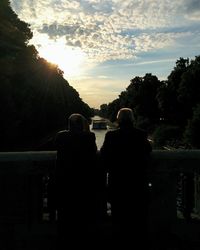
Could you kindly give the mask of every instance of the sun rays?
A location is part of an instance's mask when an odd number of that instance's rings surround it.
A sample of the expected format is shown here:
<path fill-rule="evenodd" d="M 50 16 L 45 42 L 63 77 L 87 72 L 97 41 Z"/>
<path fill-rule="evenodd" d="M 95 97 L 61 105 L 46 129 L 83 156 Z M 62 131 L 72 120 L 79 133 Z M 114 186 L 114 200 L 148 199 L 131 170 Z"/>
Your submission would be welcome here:
<path fill-rule="evenodd" d="M 66 45 L 64 40 L 63 39 L 57 40 L 53 40 L 46 38 L 38 49 L 39 53 L 40 56 L 44 58 L 48 61 L 52 63 L 57 64 L 60 69 L 64 71 L 64 75 L 68 78 L 79 77 L 82 72 L 83 72 L 84 64 L 86 62 L 87 58 L 85 53 L 79 48 L 71 47 Z"/>

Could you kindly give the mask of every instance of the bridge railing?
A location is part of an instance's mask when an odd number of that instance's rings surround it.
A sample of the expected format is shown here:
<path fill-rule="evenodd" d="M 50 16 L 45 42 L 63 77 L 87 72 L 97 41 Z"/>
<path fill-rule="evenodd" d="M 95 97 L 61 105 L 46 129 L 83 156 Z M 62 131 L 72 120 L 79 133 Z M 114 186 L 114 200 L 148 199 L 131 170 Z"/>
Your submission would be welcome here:
<path fill-rule="evenodd" d="M 39 244 L 35 249 L 44 249 L 44 246 L 55 244 L 56 234 L 56 212 L 48 204 L 48 186 L 55 170 L 56 151 L 41 151 L 39 152 L 0 152 L 0 215 L 0 247 L 5 245 L 11 248 L 18 249 L 34 249 L 29 247 L 39 242 Z M 149 176 L 149 187 L 151 191 L 151 197 L 149 207 L 149 230 L 153 233 L 158 231 L 183 230 L 183 227 L 177 226 L 179 220 L 187 222 L 200 217 L 200 150 L 177 150 L 173 151 L 153 150 L 151 157 Z M 187 230 L 188 225 L 184 229 L 184 235 L 193 234 Z"/>
<path fill-rule="evenodd" d="M 49 224 L 48 220 L 44 217 L 46 206 L 45 202 L 46 190 L 46 179 L 54 172 L 56 152 L 1 152 L 0 155 L 0 249 L 13 249 L 17 250 L 24 249 L 48 249 L 55 243 L 56 237 L 56 224 L 54 223 Z"/>

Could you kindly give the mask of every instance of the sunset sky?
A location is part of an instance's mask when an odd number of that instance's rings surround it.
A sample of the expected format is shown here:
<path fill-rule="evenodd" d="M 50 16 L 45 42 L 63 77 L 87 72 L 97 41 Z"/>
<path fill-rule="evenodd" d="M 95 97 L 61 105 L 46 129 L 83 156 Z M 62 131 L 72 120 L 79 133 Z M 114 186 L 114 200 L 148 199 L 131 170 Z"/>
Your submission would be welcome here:
<path fill-rule="evenodd" d="M 33 38 L 30 42 L 35 45 L 40 55 L 48 60 L 57 64 L 64 72 L 64 76 L 68 81 L 79 93 L 81 98 L 92 107 L 99 108 L 99 105 L 110 102 L 117 98 L 121 91 L 124 91 L 129 84 L 131 79 L 137 76 L 143 76 L 147 73 L 151 73 L 158 76 L 160 80 L 166 79 L 169 74 L 175 65 L 176 60 L 182 57 L 191 59 L 200 54 L 200 0 L 83 0 L 11 0 L 11 5 L 13 9 L 18 15 L 20 19 L 30 24 L 33 32 Z"/>

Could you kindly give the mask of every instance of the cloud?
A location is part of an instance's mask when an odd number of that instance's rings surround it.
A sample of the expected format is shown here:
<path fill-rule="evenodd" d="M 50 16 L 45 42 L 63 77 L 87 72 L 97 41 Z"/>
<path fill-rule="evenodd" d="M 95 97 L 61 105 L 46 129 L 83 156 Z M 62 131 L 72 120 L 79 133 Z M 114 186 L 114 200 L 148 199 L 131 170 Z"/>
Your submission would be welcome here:
<path fill-rule="evenodd" d="M 187 34 L 190 27 L 187 27 L 183 32 L 169 31 L 173 27 L 183 27 L 185 18 L 192 20 L 199 18 L 199 14 L 200 4 L 199 0 L 182 0 L 178 1 L 164 0 L 125 0 L 71 0 L 12 0 L 12 6 L 22 19 L 30 23 L 33 31 L 48 35 L 50 39 L 57 39 L 64 37 L 67 45 L 81 48 L 87 54 L 89 59 L 94 62 L 103 62 L 109 60 L 119 60 L 134 59 L 138 54 L 157 49 L 174 46 L 179 38 Z M 180 10 L 185 10 L 183 15 Z"/>
<path fill-rule="evenodd" d="M 186 7 L 186 9 L 187 11 L 193 13 L 191 12 L 196 12 L 197 10 L 200 11 L 200 1 L 198 0 L 192 0 L 188 1 L 185 1 Z"/>
<path fill-rule="evenodd" d="M 192 22 L 198 22 L 200 19 L 200 1 L 198 0 L 182 0 L 181 3 L 178 13 L 180 14 L 180 13 L 184 16 L 186 23 L 189 19 Z"/>

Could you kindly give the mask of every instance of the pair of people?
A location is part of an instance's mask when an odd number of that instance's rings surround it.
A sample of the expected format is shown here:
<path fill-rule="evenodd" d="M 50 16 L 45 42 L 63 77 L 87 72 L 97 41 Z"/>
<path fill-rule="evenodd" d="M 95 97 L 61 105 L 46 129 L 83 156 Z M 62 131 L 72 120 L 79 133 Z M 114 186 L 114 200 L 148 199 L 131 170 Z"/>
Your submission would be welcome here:
<path fill-rule="evenodd" d="M 134 238 L 133 232 L 140 231 L 142 221 L 146 221 L 145 215 L 147 186 L 145 168 L 148 156 L 151 151 L 151 146 L 147 139 L 147 133 L 134 127 L 134 119 L 132 110 L 128 108 L 123 108 L 119 110 L 117 117 L 119 128 L 115 130 L 107 132 L 102 146 L 100 150 L 101 161 L 106 168 L 106 171 L 97 171 L 97 148 L 95 140 L 95 134 L 87 129 L 85 129 L 85 118 L 79 114 L 74 114 L 69 117 L 68 131 L 62 131 L 58 133 L 56 141 L 57 147 L 57 164 L 56 173 L 58 201 L 58 219 L 62 233 L 67 232 L 72 235 L 84 235 L 84 240 L 87 240 L 87 235 L 91 233 L 89 226 L 94 226 L 93 222 L 96 221 L 97 215 L 102 215 L 105 211 L 105 207 L 97 196 L 104 193 L 101 189 L 106 183 L 106 175 L 108 172 L 108 184 L 109 200 L 111 204 L 113 231 L 114 241 L 130 244 L 130 240 Z M 102 213 L 98 211 L 99 208 L 104 210 Z M 100 175 L 103 180 L 98 180 Z M 120 237 L 123 240 L 119 241 Z"/>

